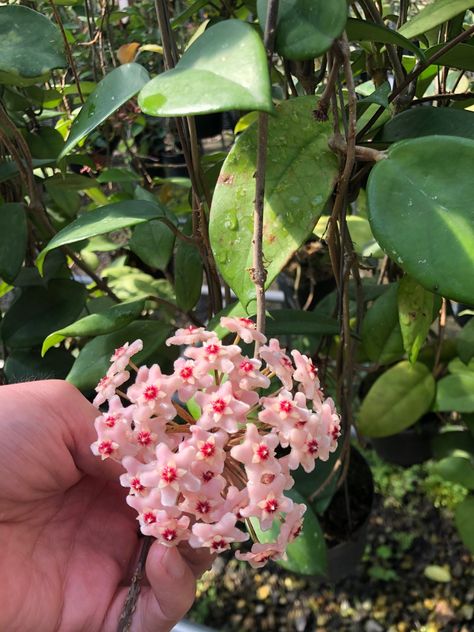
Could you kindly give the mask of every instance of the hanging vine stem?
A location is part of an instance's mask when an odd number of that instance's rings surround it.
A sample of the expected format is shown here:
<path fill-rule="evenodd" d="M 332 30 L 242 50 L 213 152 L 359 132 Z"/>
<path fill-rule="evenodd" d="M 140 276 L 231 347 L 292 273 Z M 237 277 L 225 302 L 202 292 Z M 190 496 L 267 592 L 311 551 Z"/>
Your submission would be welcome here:
<path fill-rule="evenodd" d="M 210 208 L 210 195 L 205 186 L 199 159 L 199 153 L 194 118 L 189 116 L 184 119 L 177 117 L 175 121 L 177 130 L 193 190 L 193 236 L 201 252 L 209 290 L 211 312 L 216 313 L 222 309 L 222 298 L 220 280 L 210 244 L 207 218 L 203 202 Z M 178 54 L 175 42 L 170 29 L 170 23 L 167 4 L 164 0 L 155 0 L 155 8 L 159 27 L 162 39 L 165 69 L 172 69 L 178 61 Z"/>
<path fill-rule="evenodd" d="M 268 134 L 268 114 L 261 112 L 258 117 L 258 132 L 256 181 L 254 207 L 253 237 L 252 241 L 253 263 L 250 273 L 251 278 L 255 286 L 257 307 L 257 332 L 265 333 L 265 283 L 267 276 L 263 258 L 263 230 L 264 208 L 265 178 Z M 269 0 L 264 35 L 264 43 L 267 54 L 269 73 L 271 72 L 273 51 L 279 0 Z M 255 355 L 257 355 L 260 343 L 255 341 Z"/>
<path fill-rule="evenodd" d="M 401 85 L 397 86 L 395 90 L 391 94 L 388 99 L 389 103 L 393 102 L 403 91 L 407 87 L 429 66 L 435 62 L 447 52 L 474 34 L 474 26 L 472 26 L 436 51 L 433 55 L 417 65 L 405 78 Z M 385 110 L 385 106 L 380 106 L 371 118 L 363 128 L 357 135 L 358 139 L 362 138 L 371 128 Z"/>
<path fill-rule="evenodd" d="M 55 4 L 54 0 L 50 0 L 50 4 L 52 8 L 56 21 L 60 29 L 69 63 L 72 71 L 78 92 L 78 94 L 82 104 L 84 104 L 85 100 L 80 85 L 80 81 L 70 45 L 63 25 L 61 17 L 57 8 Z"/>

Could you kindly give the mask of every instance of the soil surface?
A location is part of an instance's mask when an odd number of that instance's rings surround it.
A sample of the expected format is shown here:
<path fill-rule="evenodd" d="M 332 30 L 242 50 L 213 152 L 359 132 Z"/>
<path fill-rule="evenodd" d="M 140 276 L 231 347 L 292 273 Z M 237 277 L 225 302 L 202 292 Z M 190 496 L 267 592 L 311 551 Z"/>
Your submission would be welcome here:
<path fill-rule="evenodd" d="M 472 557 L 460 541 L 448 511 L 436 509 L 417 483 L 405 494 L 394 499 L 376 494 L 368 532 L 368 541 L 364 557 L 354 575 L 332 585 L 288 573 L 275 564 L 255 570 L 231 557 L 221 557 L 199 583 L 197 600 L 188 617 L 219 631 L 271 631 L 294 632 L 352 631 L 359 632 L 474 632 L 474 571 Z"/>

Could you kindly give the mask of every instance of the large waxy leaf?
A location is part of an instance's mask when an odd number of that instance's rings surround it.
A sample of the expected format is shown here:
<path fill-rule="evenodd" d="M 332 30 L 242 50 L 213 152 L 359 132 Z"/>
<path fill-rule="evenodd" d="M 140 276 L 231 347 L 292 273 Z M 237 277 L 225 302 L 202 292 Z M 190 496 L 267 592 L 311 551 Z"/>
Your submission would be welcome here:
<path fill-rule="evenodd" d="M 400 327 L 398 311 L 398 282 L 386 290 L 373 304 L 367 312 L 362 324 L 362 342 L 364 350 L 370 360 L 379 364 L 387 364 L 399 359 L 404 355 L 403 339 Z"/>
<path fill-rule="evenodd" d="M 106 75 L 88 98 L 72 125 L 69 135 L 60 157 L 65 155 L 84 138 L 131 98 L 137 94 L 149 80 L 149 75 L 144 67 L 136 63 L 130 63 L 119 66 Z"/>
<path fill-rule="evenodd" d="M 322 530 L 316 515 L 309 506 L 305 514 L 302 533 L 287 547 L 286 552 L 289 559 L 277 561 L 279 565 L 286 569 L 296 573 L 319 576 L 324 575 L 327 569 L 327 548 Z M 251 521 L 260 542 L 268 543 L 276 541 L 279 530 L 277 521 L 274 522 L 272 528 L 266 531 L 260 530 L 257 520 Z M 294 489 L 284 493 L 298 504 L 306 502 L 304 498 Z"/>
<path fill-rule="evenodd" d="M 347 35 L 350 41 L 368 41 L 394 45 L 410 51 L 420 58 L 424 58 L 422 51 L 405 37 L 396 31 L 375 23 L 350 17 L 347 21 L 346 28 Z"/>
<path fill-rule="evenodd" d="M 430 409 L 435 393 L 435 381 L 429 370 L 424 364 L 418 363 L 412 364 L 407 361 L 402 361 L 381 375 L 373 385 L 363 402 L 358 415 L 358 428 L 362 434 L 371 437 L 385 437 L 398 433 L 414 424 L 418 419 Z"/>
<path fill-rule="evenodd" d="M 37 259 L 38 268 L 42 270 L 44 259 L 47 253 L 56 248 L 126 227 L 137 225 L 163 215 L 163 210 L 159 204 L 146 201 L 130 200 L 115 203 L 101 207 L 83 214 L 56 234 L 39 255 Z"/>
<path fill-rule="evenodd" d="M 452 411 L 469 413 L 474 411 L 474 373 L 470 373 L 466 371 L 447 376 L 441 379 L 438 383 L 436 398 L 436 409 L 440 411 Z"/>
<path fill-rule="evenodd" d="M 27 7 L 12 4 L 7 6 L 0 6 L 0 83 L 4 80 L 8 83 L 23 85 L 25 78 L 34 80 L 45 75 L 55 68 L 62 68 L 66 66 L 62 36 L 58 28 L 45 16 Z"/>
<path fill-rule="evenodd" d="M 433 318 L 434 296 L 432 293 L 427 291 L 410 276 L 404 276 L 399 283 L 398 298 L 398 303 L 399 319 L 404 347 L 408 355 L 410 361 L 414 363 L 429 331 Z"/>
<path fill-rule="evenodd" d="M 226 20 L 209 28 L 187 49 L 174 69 L 168 71 L 152 79 L 139 93 L 139 105 L 145 113 L 156 116 L 180 116 L 216 112 L 234 109 L 272 111 L 271 91 L 266 56 L 260 36 L 250 25 L 238 20 Z"/>
<path fill-rule="evenodd" d="M 329 49 L 335 38 L 339 37 L 343 30 L 347 19 L 347 7 L 346 0 L 304 0 L 280 0 L 278 11 L 277 28 L 275 46 L 277 51 L 287 59 L 298 60 L 314 59 Z M 268 0 L 257 0 L 257 11 L 262 31 L 266 22 Z"/>
<path fill-rule="evenodd" d="M 40 286 L 32 286 L 24 288 L 19 297 L 6 314 L 2 326 L 2 338 L 10 348 L 27 348 L 40 345 L 46 336 L 50 333 L 74 321 L 83 309 L 86 296 L 85 287 L 73 281 L 66 279 L 56 279 L 49 282 L 47 288 Z"/>
<path fill-rule="evenodd" d="M 43 343 L 42 350 L 42 356 L 52 347 L 68 337 L 78 337 L 104 335 L 122 328 L 137 319 L 144 308 L 145 300 L 138 300 L 116 305 L 104 311 L 87 316 L 66 327 L 49 334 Z"/>
<path fill-rule="evenodd" d="M 42 358 L 37 349 L 15 349 L 9 355 L 5 363 L 4 371 L 7 383 L 12 383 L 46 379 L 64 379 L 71 368 L 74 361 L 72 354 L 63 349 L 53 349 L 47 358 Z"/>
<path fill-rule="evenodd" d="M 474 555 L 474 496 L 471 495 L 455 507 L 455 524 L 464 543 Z"/>
<path fill-rule="evenodd" d="M 269 134 L 265 192 L 263 248 L 267 271 L 267 287 L 287 261 L 313 229 L 332 190 L 337 175 L 338 161 L 328 147 L 328 141 L 332 131 L 331 122 L 322 123 L 316 122 L 312 114 L 315 104 L 313 97 L 300 97 L 281 103 L 277 110 L 277 114 L 269 120 Z M 249 271 L 252 266 L 253 204 L 255 197 L 255 181 L 257 134 L 256 125 L 251 125 L 237 140 L 222 168 L 214 194 L 210 218 L 210 234 L 212 246 L 220 272 L 246 309 L 254 299 L 255 294 Z"/>
<path fill-rule="evenodd" d="M 175 236 L 171 230 L 165 224 L 159 220 L 153 220 L 144 224 L 140 224 L 135 227 L 132 237 L 129 242 L 129 247 L 143 262 L 152 267 L 160 269 L 165 269 L 169 262 L 172 254 L 175 241 Z"/>
<path fill-rule="evenodd" d="M 474 112 L 449 108 L 442 108 L 429 106 L 410 109 L 396 116 L 384 126 L 382 132 L 377 138 L 377 142 L 383 142 L 394 143 L 404 139 L 417 138 L 422 136 L 439 135 L 457 136 L 474 139 Z"/>
<path fill-rule="evenodd" d="M 472 7 L 472 0 L 435 0 L 425 7 L 415 16 L 401 27 L 399 31 L 402 35 L 408 38 L 413 38 L 432 29 L 437 26 L 451 19 L 461 13 Z"/>
<path fill-rule="evenodd" d="M 370 176 L 367 189 L 370 221 L 375 238 L 387 254 L 426 289 L 451 299 L 474 305 L 474 275 L 466 273 L 474 267 L 474 201 L 471 184 L 474 155 L 474 141 L 450 136 L 427 136 L 427 137 L 398 142 L 389 149 L 388 158 L 376 164 Z"/>
<path fill-rule="evenodd" d="M 0 205 L 0 277 L 10 283 L 14 280 L 20 269 L 24 258 L 27 244 L 27 221 L 24 207 L 20 204 L 14 203 Z"/>
<path fill-rule="evenodd" d="M 116 348 L 121 346 L 126 342 L 131 342 L 139 338 L 144 342 L 144 349 L 133 358 L 138 366 L 148 360 L 164 342 L 170 331 L 169 325 L 160 322 L 143 320 L 133 322 L 124 328 L 112 333 L 94 338 L 84 346 L 67 377 L 67 380 L 82 390 L 86 391 L 94 388 L 110 366 L 110 358 Z"/>

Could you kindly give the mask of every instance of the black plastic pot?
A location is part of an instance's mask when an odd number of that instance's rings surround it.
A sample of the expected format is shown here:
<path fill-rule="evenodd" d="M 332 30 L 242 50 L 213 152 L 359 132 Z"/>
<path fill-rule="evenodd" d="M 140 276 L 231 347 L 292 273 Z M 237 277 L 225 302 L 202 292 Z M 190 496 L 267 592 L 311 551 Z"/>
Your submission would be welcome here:
<path fill-rule="evenodd" d="M 384 461 L 404 467 L 409 467 L 413 465 L 425 462 L 432 457 L 431 441 L 436 434 L 439 426 L 437 418 L 433 413 L 429 413 L 421 418 L 419 422 L 414 426 L 394 435 L 388 437 L 372 439 L 371 442 L 373 447 L 376 452 Z"/>
<path fill-rule="evenodd" d="M 374 487 L 372 473 L 368 464 L 364 458 L 356 449 L 351 448 L 350 462 L 345 484 L 337 491 L 328 507 L 321 518 L 321 523 L 325 531 L 326 542 L 328 547 L 328 569 L 325 577 L 320 579 L 334 583 L 354 573 L 364 553 L 370 516 L 372 510 L 374 495 Z M 349 506 L 350 518 L 347 510 Z"/>

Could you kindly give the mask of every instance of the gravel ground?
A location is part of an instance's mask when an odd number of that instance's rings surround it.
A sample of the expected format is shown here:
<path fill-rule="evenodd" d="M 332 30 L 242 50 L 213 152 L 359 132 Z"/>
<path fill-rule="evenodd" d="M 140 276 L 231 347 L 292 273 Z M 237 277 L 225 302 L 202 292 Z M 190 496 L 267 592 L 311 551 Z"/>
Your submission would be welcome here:
<path fill-rule="evenodd" d="M 463 546 L 447 513 L 434 508 L 417 482 L 408 491 L 395 499 L 377 494 L 370 522 L 366 552 L 354 576 L 345 579 L 333 586 L 300 576 L 291 575 L 276 565 L 256 570 L 230 557 L 218 559 L 210 572 L 205 575 L 199 585 L 197 601 L 189 617 L 220 631 L 250 631 L 313 632 L 334 631 L 389 632 L 474 632 L 474 572 L 471 555 Z"/>

